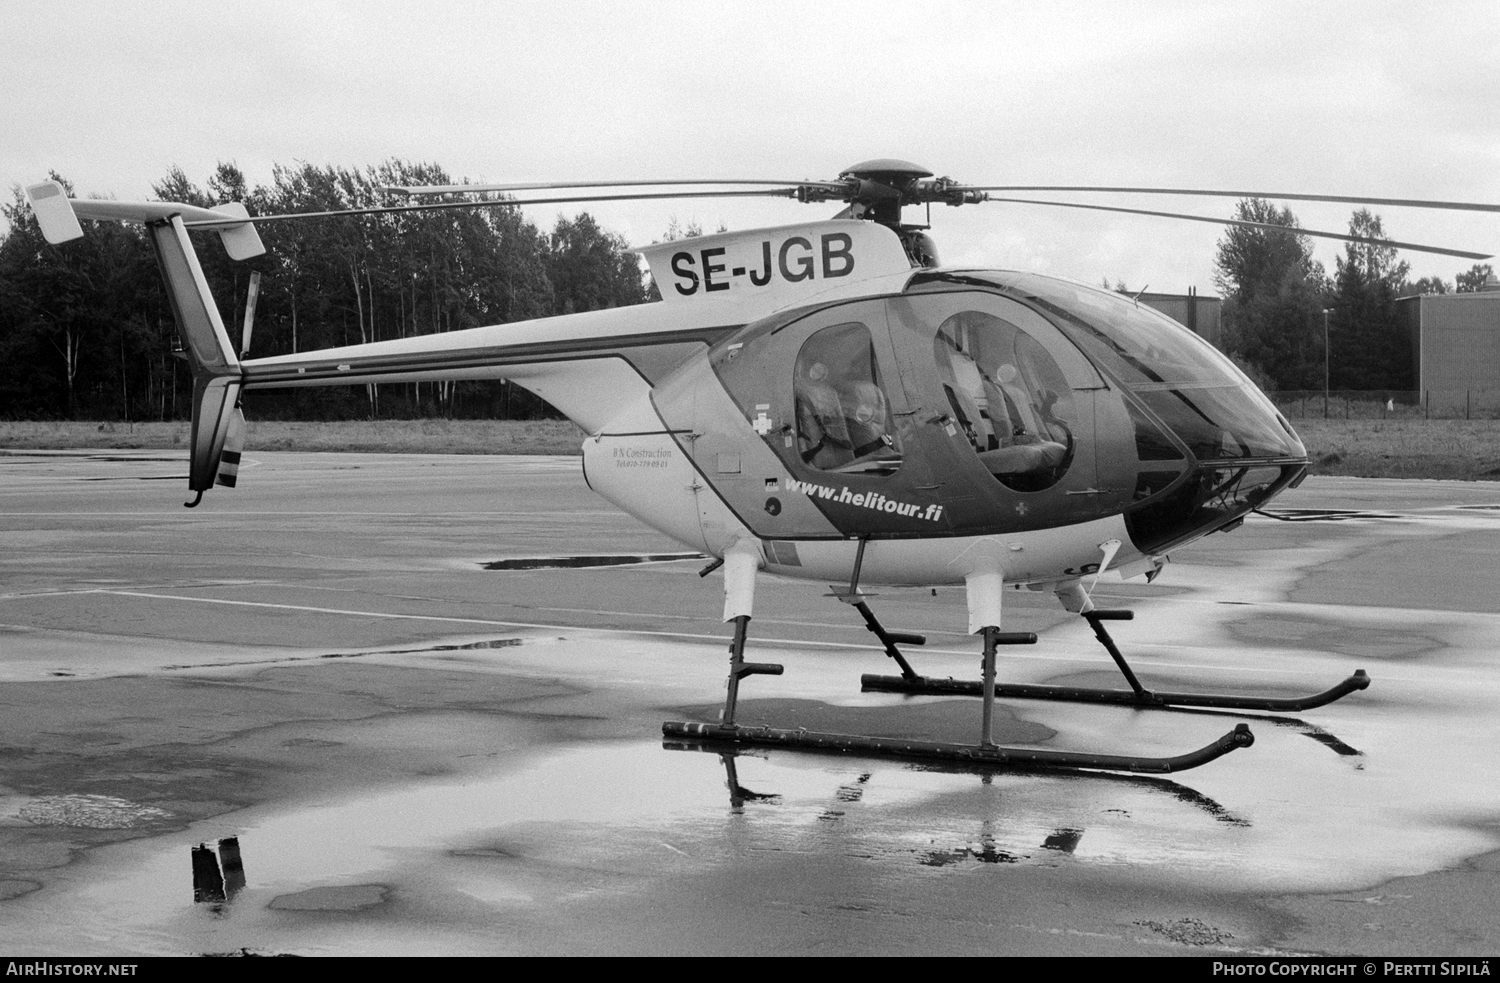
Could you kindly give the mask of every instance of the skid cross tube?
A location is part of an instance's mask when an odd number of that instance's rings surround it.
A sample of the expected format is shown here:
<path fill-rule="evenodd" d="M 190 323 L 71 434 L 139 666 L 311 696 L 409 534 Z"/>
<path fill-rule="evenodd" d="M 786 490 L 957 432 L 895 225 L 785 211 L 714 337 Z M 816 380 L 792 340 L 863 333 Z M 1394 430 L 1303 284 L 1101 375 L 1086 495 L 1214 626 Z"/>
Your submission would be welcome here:
<path fill-rule="evenodd" d="M 1138 697 L 1150 697 L 1149 692 L 1145 690 L 1114 643 L 1112 638 L 1102 624 L 1103 620 L 1133 620 L 1133 611 L 1125 610 L 1096 610 L 1082 614 L 1092 628 L 1098 641 L 1108 652 Z"/>
<path fill-rule="evenodd" d="M 867 630 L 876 635 L 888 656 L 898 664 L 905 679 L 916 680 L 921 678 L 898 648 L 896 644 L 926 645 L 926 637 L 920 634 L 888 631 L 873 613 L 865 599 L 874 595 L 866 595 L 858 589 L 868 537 L 863 537 L 859 540 L 848 589 L 841 592 L 835 588 L 830 595 L 852 606 L 858 611 L 865 622 Z"/>
<path fill-rule="evenodd" d="M 859 736 L 771 728 L 688 722 L 667 722 L 662 725 L 664 737 L 735 745 L 780 747 L 831 753 L 860 753 L 920 760 L 934 760 L 1036 770 L 1096 770 L 1151 774 L 1161 774 L 1184 771 L 1208 763 L 1236 749 L 1250 746 L 1255 738 L 1244 722 L 1209 745 L 1181 755 L 1162 757 L 1100 754 Z"/>
<path fill-rule="evenodd" d="M 888 656 L 900 666 L 902 674 L 901 678 L 915 680 L 921 678 L 897 647 L 897 643 L 916 645 L 926 645 L 926 636 L 919 634 L 887 631 L 864 601 L 858 601 L 852 605 L 860 614 L 866 623 L 867 630 L 876 635 Z"/>
<path fill-rule="evenodd" d="M 1042 699 L 1150 707 L 1193 707 L 1281 712 L 1296 712 L 1322 706 L 1369 686 L 1370 679 L 1362 669 L 1323 692 L 1299 697 L 1278 698 L 1228 694 L 1198 694 L 1147 690 L 1139 681 L 1101 622 L 1107 620 L 1131 620 L 1134 613 L 1126 610 L 1097 610 L 1083 615 L 1132 687 L 1130 691 L 1096 688 L 1022 684 L 1002 684 L 994 686 L 993 692 L 996 697 Z M 984 685 L 980 681 L 866 674 L 861 679 L 863 690 L 930 695 L 984 696 Z"/>

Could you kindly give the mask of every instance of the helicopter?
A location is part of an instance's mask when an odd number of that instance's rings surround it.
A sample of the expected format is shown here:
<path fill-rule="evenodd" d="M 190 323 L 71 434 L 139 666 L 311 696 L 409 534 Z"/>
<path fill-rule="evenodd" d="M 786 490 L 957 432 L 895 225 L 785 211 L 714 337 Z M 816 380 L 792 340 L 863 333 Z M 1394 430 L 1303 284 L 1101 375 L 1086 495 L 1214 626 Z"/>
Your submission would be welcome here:
<path fill-rule="evenodd" d="M 1309 454 L 1286 418 L 1225 355 L 1175 321 L 1118 293 L 1039 273 L 944 267 L 929 232 L 932 207 L 1004 202 L 1091 209 L 1258 228 L 1281 227 L 1168 212 L 1011 197 L 1016 192 L 1069 191 L 1256 197 L 1498 211 L 1492 204 L 1187 189 L 965 185 L 901 159 L 856 163 L 830 181 L 680 180 L 475 184 L 386 188 L 416 203 L 326 212 L 251 216 L 245 206 L 71 199 L 56 180 L 24 189 L 46 240 L 57 245 L 83 235 L 79 219 L 143 222 L 157 256 L 194 384 L 189 486 L 195 507 L 214 484 L 234 487 L 245 434 L 241 395 L 251 389 L 504 378 L 540 396 L 585 431 L 581 462 L 588 487 L 627 513 L 712 559 L 704 574 L 723 568 L 723 621 L 733 626 L 724 704 L 716 722 L 665 722 L 666 738 L 916 757 L 1004 766 L 1165 773 L 1198 766 L 1255 740 L 1244 722 L 1208 746 L 1172 758 L 1000 747 L 993 738 L 997 697 L 1071 700 L 1143 707 L 1297 711 L 1323 705 L 1370 685 L 1363 669 L 1321 693 L 1289 698 L 1156 692 L 1142 685 L 1104 626 L 1133 612 L 1098 608 L 1091 597 L 1102 573 L 1155 580 L 1173 550 L 1237 525 L 1308 475 Z M 760 195 L 845 206 L 832 218 L 640 246 L 662 302 L 265 358 L 246 359 L 254 302 L 247 305 L 245 345 L 235 349 L 199 264 L 190 230 L 216 230 L 230 258 L 244 261 L 265 252 L 255 226 L 269 222 L 428 210 L 574 202 Z M 973 745 L 742 726 L 735 720 L 742 680 L 785 668 L 745 659 L 758 578 L 764 574 L 831 583 L 831 597 L 854 608 L 901 674 L 863 676 L 865 689 L 980 697 L 980 735 Z M 1127 690 L 997 683 L 998 649 L 1037 642 L 1035 633 L 1002 631 L 1005 590 L 1047 591 L 1088 623 L 1130 686 Z M 924 636 L 886 629 L 872 610 L 867 585 L 964 586 L 969 632 L 983 639 L 979 681 L 922 677 L 901 648 L 923 645 Z M 1482 259 L 1484 254 L 1379 239 L 1378 245 Z M 927 224 L 904 223 L 903 208 L 926 206 Z M 1360 237 L 1297 228 L 1296 234 L 1369 243 Z M 514 193 L 565 192 L 517 200 Z"/>

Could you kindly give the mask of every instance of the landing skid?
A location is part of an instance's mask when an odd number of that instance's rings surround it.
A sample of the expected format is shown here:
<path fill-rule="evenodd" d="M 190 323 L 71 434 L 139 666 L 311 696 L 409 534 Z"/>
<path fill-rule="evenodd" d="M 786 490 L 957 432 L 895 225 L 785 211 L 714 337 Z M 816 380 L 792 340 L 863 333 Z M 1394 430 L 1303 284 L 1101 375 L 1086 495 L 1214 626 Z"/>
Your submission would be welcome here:
<path fill-rule="evenodd" d="M 1306 697 L 1276 698 L 1211 694 L 1193 694 L 1144 690 L 1140 692 L 1094 688 L 1017 684 L 997 684 L 994 690 L 996 697 L 1038 699 L 1167 708 L 1188 707 L 1294 712 L 1323 706 L 1351 693 L 1368 687 L 1370 680 L 1362 669 L 1329 689 Z M 897 692 L 917 695 L 982 696 L 982 685 L 977 681 L 947 678 L 888 676 L 866 674 L 861 677 L 863 691 Z"/>
<path fill-rule="evenodd" d="M 671 721 L 662 724 L 665 737 L 746 746 L 767 746 L 833 753 L 862 753 L 889 757 L 1042 770 L 1103 770 L 1147 774 L 1164 774 L 1187 770 L 1215 760 L 1233 750 L 1253 744 L 1254 739 L 1247 724 L 1239 723 L 1233 730 L 1203 748 L 1177 756 L 1161 757 L 1099 754 L 859 736 L 759 727 Z"/>
<path fill-rule="evenodd" d="M 995 685 L 996 650 L 1000 645 L 1035 643 L 1036 637 L 1033 633 L 1003 632 L 993 627 L 983 628 L 984 650 L 982 665 L 984 680 L 977 691 L 983 700 L 980 740 L 977 744 L 920 741 L 738 725 L 735 721 L 741 680 L 752 675 L 781 675 L 781 665 L 745 662 L 744 656 L 750 615 L 734 615 L 735 632 L 729 650 L 730 662 L 725 703 L 718 724 L 669 721 L 661 726 L 665 737 L 745 746 L 766 746 L 836 753 L 859 753 L 905 758 L 1041 770 L 1098 770 L 1153 774 L 1162 774 L 1186 770 L 1210 762 L 1237 748 L 1250 746 L 1255 738 L 1244 722 L 1211 744 L 1183 755 L 1161 757 L 1058 751 L 998 746 L 993 739 L 993 706 L 995 694 L 1002 689 Z M 872 632 L 876 633 L 906 672 L 911 668 L 894 648 L 895 640 L 920 643 L 920 636 L 887 633 L 863 602 L 856 604 Z"/>
<path fill-rule="evenodd" d="M 1153 691 L 1142 686 L 1101 623 L 1106 620 L 1131 620 L 1133 612 L 1126 610 L 1096 610 L 1084 614 L 1102 645 L 1107 649 L 1131 687 L 1130 691 L 1097 688 L 1018 684 L 998 684 L 993 687 L 994 696 L 1165 708 L 1176 707 L 1195 707 L 1283 712 L 1294 712 L 1320 707 L 1369 686 L 1370 679 L 1362 669 L 1323 692 L 1300 697 L 1276 698 L 1226 694 L 1199 694 Z M 903 676 L 864 674 L 861 679 L 863 690 L 928 695 L 984 696 L 984 685 L 980 681 L 925 677 L 908 670 L 910 665 L 900 658 Z"/>

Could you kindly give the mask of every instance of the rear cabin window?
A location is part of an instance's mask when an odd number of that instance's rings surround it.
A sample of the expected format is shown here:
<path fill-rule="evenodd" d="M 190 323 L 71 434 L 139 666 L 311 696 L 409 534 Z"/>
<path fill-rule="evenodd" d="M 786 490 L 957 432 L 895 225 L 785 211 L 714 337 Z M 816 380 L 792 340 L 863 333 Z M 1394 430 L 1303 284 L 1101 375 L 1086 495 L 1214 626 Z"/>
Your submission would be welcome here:
<path fill-rule="evenodd" d="M 900 465 L 900 445 L 892 426 L 889 403 L 880 378 L 871 332 L 862 322 L 850 322 L 822 328 L 809 337 L 798 354 L 794 387 L 798 455 L 804 463 L 818 470 L 851 473 L 891 474 Z"/>

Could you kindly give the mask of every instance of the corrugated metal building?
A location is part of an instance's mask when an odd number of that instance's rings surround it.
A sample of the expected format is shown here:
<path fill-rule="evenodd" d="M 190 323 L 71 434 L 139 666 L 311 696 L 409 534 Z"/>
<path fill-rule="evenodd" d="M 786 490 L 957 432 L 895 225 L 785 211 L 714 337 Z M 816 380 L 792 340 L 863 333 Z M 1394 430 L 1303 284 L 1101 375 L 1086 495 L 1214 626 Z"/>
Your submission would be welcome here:
<path fill-rule="evenodd" d="M 1481 292 L 1432 295 L 1404 298 L 1396 302 L 1412 341 L 1415 374 L 1421 391 L 1450 392 L 1500 389 L 1500 289 L 1487 289 Z"/>
<path fill-rule="evenodd" d="M 1141 292 L 1139 301 L 1163 313 L 1184 325 L 1216 347 L 1220 347 L 1221 334 L 1220 321 L 1222 302 L 1218 297 L 1197 295 L 1196 288 L 1189 288 L 1189 293 L 1185 295 Z"/>

